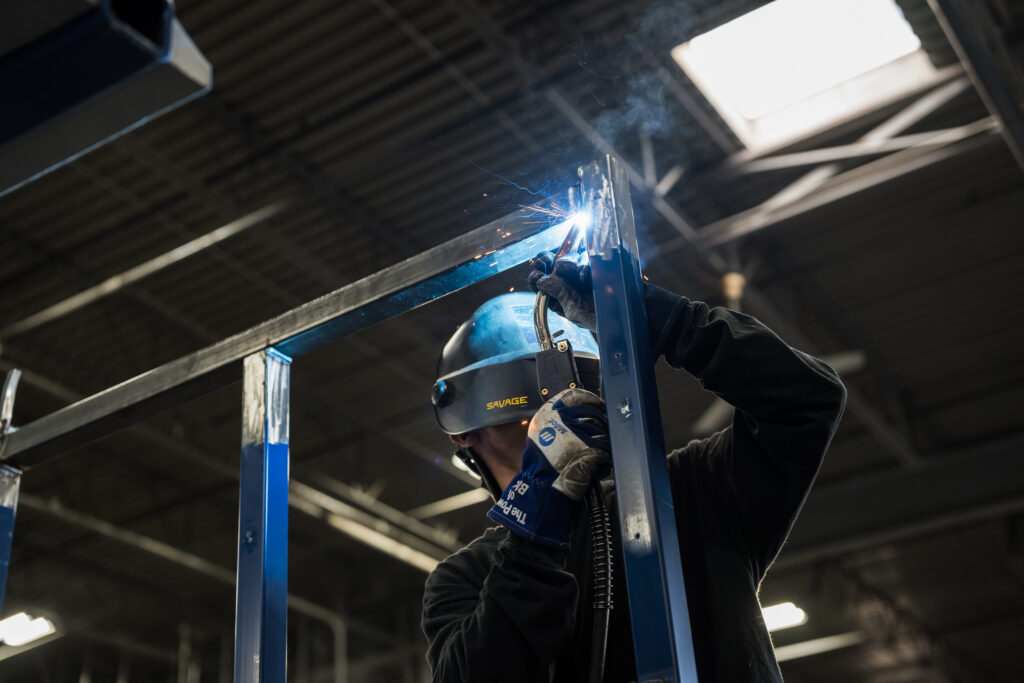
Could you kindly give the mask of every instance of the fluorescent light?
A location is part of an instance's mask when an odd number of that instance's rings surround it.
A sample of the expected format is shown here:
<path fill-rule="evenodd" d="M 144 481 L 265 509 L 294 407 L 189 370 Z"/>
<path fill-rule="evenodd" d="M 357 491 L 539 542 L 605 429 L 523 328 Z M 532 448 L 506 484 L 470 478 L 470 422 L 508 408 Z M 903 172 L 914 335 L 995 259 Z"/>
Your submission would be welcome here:
<path fill-rule="evenodd" d="M 438 560 L 373 529 L 335 514 L 328 514 L 326 518 L 327 523 L 339 530 L 366 544 L 424 571 L 429 574 L 439 564 Z"/>
<path fill-rule="evenodd" d="M 791 602 L 786 602 L 762 608 L 763 617 L 768 631 L 771 632 L 804 624 L 807 620 L 807 615 L 805 611 Z"/>
<path fill-rule="evenodd" d="M 43 617 L 33 619 L 23 611 L 0 621 L 0 638 L 5 644 L 13 646 L 20 646 L 42 637 L 55 633 L 55 626 L 51 621 Z"/>
<path fill-rule="evenodd" d="M 485 501 L 491 501 L 491 494 L 483 488 L 477 488 L 424 505 L 408 511 L 405 514 L 415 519 L 421 520 L 441 515 L 455 510 L 464 508 Z"/>
<path fill-rule="evenodd" d="M 865 638 L 860 632 L 849 632 L 801 642 L 783 646 L 775 647 L 775 653 L 776 661 L 782 662 L 815 655 L 852 646 L 863 642 Z"/>
<path fill-rule="evenodd" d="M 779 143 L 836 122 L 864 108 L 878 105 L 929 80 L 936 72 L 920 48 L 920 42 L 893 0 L 777 0 L 676 47 L 671 54 L 749 148 Z"/>

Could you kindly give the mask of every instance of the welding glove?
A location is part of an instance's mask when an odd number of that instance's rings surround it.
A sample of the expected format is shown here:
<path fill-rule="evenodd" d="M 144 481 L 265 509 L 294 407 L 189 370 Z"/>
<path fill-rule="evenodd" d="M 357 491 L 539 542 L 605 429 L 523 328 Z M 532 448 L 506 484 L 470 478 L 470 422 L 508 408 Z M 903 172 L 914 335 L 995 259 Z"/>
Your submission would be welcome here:
<path fill-rule="evenodd" d="M 489 512 L 488 517 L 530 541 L 557 548 L 568 548 L 577 505 L 597 480 L 606 475 L 610 469 L 609 436 L 603 401 L 595 394 L 579 389 L 566 389 L 544 404 L 531 420 L 521 469 Z"/>
<path fill-rule="evenodd" d="M 561 316 L 596 333 L 596 319 L 593 296 L 593 284 L 589 264 L 580 265 L 571 259 L 560 259 L 555 263 L 551 252 L 542 252 L 530 262 L 532 269 L 527 281 L 532 291 L 546 293 L 549 297 L 549 307 Z M 685 313 L 689 299 L 645 282 L 644 289 L 649 335 L 654 362 L 663 353 L 666 342 L 671 336 L 671 330 Z"/>
<path fill-rule="evenodd" d="M 554 262 L 552 254 L 548 252 L 543 252 L 531 261 L 532 270 L 527 281 L 532 291 L 547 294 L 549 298 L 549 306 L 554 312 L 591 331 L 596 331 L 596 319 L 593 296 L 590 265 L 581 265 L 567 258 Z"/>

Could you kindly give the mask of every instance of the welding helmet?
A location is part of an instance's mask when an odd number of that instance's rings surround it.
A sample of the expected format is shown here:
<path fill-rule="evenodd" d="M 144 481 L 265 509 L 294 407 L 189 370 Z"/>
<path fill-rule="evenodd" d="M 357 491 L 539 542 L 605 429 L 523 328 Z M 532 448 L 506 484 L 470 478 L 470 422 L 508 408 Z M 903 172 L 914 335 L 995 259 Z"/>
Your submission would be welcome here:
<path fill-rule="evenodd" d="M 444 347 L 437 365 L 437 379 L 433 385 L 432 396 L 436 420 L 440 428 L 448 434 L 461 434 L 475 429 L 531 419 L 546 399 L 540 396 L 536 376 L 535 356 L 541 350 L 534 325 L 535 295 L 523 292 L 503 294 L 484 303 L 457 330 Z M 600 383 L 598 346 L 591 332 L 548 310 L 549 329 L 556 340 L 568 340 L 572 345 L 583 388 L 597 393 Z"/>

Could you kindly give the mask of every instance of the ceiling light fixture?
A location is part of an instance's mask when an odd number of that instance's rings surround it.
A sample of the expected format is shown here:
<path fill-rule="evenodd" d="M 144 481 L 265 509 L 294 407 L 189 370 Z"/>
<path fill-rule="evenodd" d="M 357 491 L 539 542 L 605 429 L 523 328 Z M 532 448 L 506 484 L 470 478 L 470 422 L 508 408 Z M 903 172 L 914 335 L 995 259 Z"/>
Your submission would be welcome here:
<path fill-rule="evenodd" d="M 797 606 L 792 602 L 785 602 L 779 604 L 763 607 L 762 612 L 765 623 L 768 631 L 772 632 L 801 625 L 807 622 L 807 615 L 805 611 Z"/>
<path fill-rule="evenodd" d="M 48 635 L 55 633 L 55 627 L 52 621 L 43 617 L 32 618 L 26 612 L 21 612 L 0 621 L 0 639 L 5 644 L 12 646 L 20 646 Z"/>

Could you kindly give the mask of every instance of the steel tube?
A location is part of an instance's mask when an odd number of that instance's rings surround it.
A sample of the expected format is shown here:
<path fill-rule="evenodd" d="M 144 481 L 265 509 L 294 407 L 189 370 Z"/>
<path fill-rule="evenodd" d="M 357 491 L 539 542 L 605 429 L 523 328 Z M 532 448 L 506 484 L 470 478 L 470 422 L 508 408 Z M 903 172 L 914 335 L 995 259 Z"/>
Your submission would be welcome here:
<path fill-rule="evenodd" d="M 2 610 L 11 551 L 14 525 L 21 480 L 21 472 L 14 468 L 0 465 L 0 610 Z"/>
<path fill-rule="evenodd" d="M 647 323 L 639 255 L 626 170 L 610 155 L 603 163 L 581 168 L 581 198 L 592 213 L 588 240 L 588 253 L 592 271 L 603 390 L 608 412 L 622 550 L 631 612 L 638 681 L 697 682 L 697 673 L 665 451 Z"/>
<path fill-rule="evenodd" d="M 234 683 L 285 683 L 286 674 L 289 426 L 290 358 L 271 348 L 247 357 L 244 362 L 242 440 L 236 597 L 235 658 Z"/>
<path fill-rule="evenodd" d="M 225 385 L 240 378 L 242 359 L 272 345 L 293 358 L 378 322 L 444 296 L 523 263 L 541 251 L 553 249 L 560 244 L 567 228 L 538 224 L 535 212 L 525 208 L 346 286 L 206 348 L 155 369 L 28 424 L 9 437 L 6 456 L 22 468 L 30 467 L 146 418 L 166 408 Z"/>

